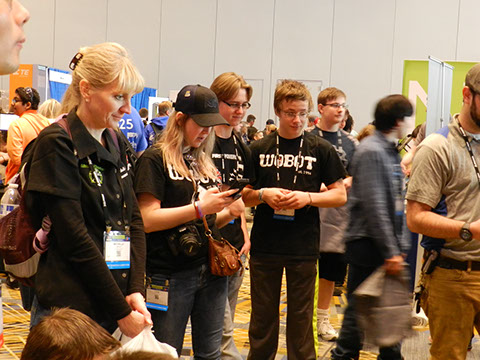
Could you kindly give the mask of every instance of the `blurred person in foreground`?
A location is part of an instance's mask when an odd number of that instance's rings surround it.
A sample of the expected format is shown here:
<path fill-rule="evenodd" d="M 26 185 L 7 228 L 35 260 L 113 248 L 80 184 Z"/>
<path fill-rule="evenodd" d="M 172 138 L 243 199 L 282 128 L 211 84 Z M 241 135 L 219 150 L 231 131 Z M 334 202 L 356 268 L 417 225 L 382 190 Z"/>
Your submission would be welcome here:
<path fill-rule="evenodd" d="M 363 336 L 356 319 L 355 301 L 353 293 L 362 282 L 380 266 L 384 266 L 388 275 L 397 275 L 403 267 L 404 257 L 409 247 L 409 241 L 405 235 L 404 203 L 403 194 L 403 176 L 400 165 L 400 158 L 396 150 L 396 141 L 404 137 L 406 130 L 405 118 L 413 114 L 413 108 L 408 99 L 401 95 L 391 95 L 382 99 L 377 103 L 374 115 L 375 133 L 364 139 L 357 148 L 349 169 L 353 180 L 349 195 L 350 220 L 346 232 L 346 258 L 348 265 L 347 295 L 348 305 L 345 311 L 342 326 L 335 347 L 331 353 L 331 359 L 342 360 L 358 359 L 363 343 Z M 401 342 L 393 346 L 380 348 L 378 359 L 401 360 Z"/>
<path fill-rule="evenodd" d="M 18 0 L 0 0 L 0 75 L 4 75 L 12 73 L 18 69 L 20 61 L 19 58 L 19 54 L 26 39 L 23 30 L 23 25 L 29 20 L 30 16 L 29 12 L 21 4 Z"/>
<path fill-rule="evenodd" d="M 32 150 L 32 157 L 26 191 L 28 210 L 38 228 L 47 214 L 51 221 L 51 229 L 48 235 L 49 249 L 41 256 L 35 280 L 36 297 L 32 308 L 31 325 L 35 325 L 55 307 L 69 307 L 80 311 L 89 316 L 111 333 L 118 327 L 126 336 L 133 337 L 142 331 L 145 325 L 152 323 L 144 301 L 145 239 L 142 220 L 133 189 L 133 181 L 124 143 L 112 129 L 116 128 L 123 115 L 131 110 L 130 97 L 142 90 L 144 81 L 123 47 L 115 43 L 105 43 L 81 49 L 73 58 L 70 67 L 73 71 L 72 82 L 64 96 L 61 109 L 67 114 L 65 120 L 69 134 L 56 122 L 40 133 Z"/>

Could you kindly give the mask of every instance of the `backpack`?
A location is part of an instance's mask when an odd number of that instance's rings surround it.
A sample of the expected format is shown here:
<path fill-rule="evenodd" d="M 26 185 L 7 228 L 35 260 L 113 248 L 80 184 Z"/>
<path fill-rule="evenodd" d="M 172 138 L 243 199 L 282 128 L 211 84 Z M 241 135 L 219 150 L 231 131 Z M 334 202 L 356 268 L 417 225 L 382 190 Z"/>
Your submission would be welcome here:
<path fill-rule="evenodd" d="M 35 227 L 27 207 L 25 193 L 27 187 L 28 175 L 36 139 L 35 139 L 28 144 L 23 153 L 22 158 L 22 165 L 20 170 L 13 181 L 18 184 L 18 190 L 20 194 L 20 205 L 4 217 L 0 219 L 0 254 L 3 258 L 5 266 L 5 271 L 13 276 L 23 284 L 29 286 L 34 286 L 34 275 L 36 274 L 41 254 L 48 250 L 48 234 L 50 230 L 51 222 L 48 215 L 43 218 L 41 228 Z M 63 116 L 57 123 L 65 130 L 70 138 L 72 137 L 66 116 Z M 113 129 L 109 129 L 116 148 L 120 151 L 119 139 L 117 134 Z"/>

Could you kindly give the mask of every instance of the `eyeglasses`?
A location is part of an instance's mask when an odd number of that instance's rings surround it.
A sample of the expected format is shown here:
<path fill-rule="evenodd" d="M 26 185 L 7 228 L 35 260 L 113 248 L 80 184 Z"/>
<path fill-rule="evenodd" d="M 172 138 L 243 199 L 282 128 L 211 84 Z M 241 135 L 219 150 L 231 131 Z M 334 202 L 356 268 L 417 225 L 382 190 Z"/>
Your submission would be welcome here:
<path fill-rule="evenodd" d="M 233 103 L 231 104 L 227 102 L 222 100 L 222 102 L 229 106 L 230 107 L 236 109 L 234 110 L 239 110 L 241 107 L 244 110 L 250 109 L 251 105 L 249 102 L 247 102 L 241 104 L 237 103 Z"/>
<path fill-rule="evenodd" d="M 17 102 L 23 103 L 22 102 L 22 100 L 16 97 L 14 97 L 11 102 L 14 106 Z"/>
<path fill-rule="evenodd" d="M 283 113 L 287 118 L 292 119 L 296 118 L 297 116 L 301 119 L 303 119 L 307 118 L 308 114 L 308 112 L 286 112 L 282 110 Z"/>
<path fill-rule="evenodd" d="M 333 103 L 329 104 L 325 104 L 324 106 L 330 106 L 336 109 L 342 108 L 344 109 L 348 109 L 348 104 L 344 103 L 343 104 L 337 103 Z"/>

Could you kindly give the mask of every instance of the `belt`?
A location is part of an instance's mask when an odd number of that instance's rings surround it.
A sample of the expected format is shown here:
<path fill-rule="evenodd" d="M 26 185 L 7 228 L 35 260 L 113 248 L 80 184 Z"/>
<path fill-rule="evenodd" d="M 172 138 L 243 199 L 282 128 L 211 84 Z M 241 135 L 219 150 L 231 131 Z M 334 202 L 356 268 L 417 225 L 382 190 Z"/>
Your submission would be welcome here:
<path fill-rule="evenodd" d="M 444 256 L 440 256 L 437 265 L 438 266 L 445 269 L 453 269 L 467 271 L 480 271 L 480 261 L 461 261 L 450 258 Z"/>

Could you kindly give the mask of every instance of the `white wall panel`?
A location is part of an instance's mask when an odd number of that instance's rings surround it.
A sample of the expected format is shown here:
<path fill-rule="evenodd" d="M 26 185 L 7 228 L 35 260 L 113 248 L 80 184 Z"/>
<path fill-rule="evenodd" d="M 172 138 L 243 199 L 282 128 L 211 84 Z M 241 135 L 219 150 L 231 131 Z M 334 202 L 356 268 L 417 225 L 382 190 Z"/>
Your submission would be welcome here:
<path fill-rule="evenodd" d="M 131 0 L 108 0 L 107 31 L 107 40 L 117 42 L 124 46 L 129 52 L 134 62 L 144 77 L 146 82 L 147 87 L 157 88 L 158 83 L 158 79 L 160 35 L 161 13 L 161 1 L 155 0 L 135 0 L 135 6 L 131 6 Z"/>
<path fill-rule="evenodd" d="M 158 96 L 168 96 L 170 90 L 179 90 L 185 85 L 198 83 L 205 86 L 209 86 L 213 79 L 214 67 L 215 34 L 216 12 L 216 0 L 162 0 L 162 8 L 159 79 L 158 90 Z"/>
<path fill-rule="evenodd" d="M 333 48 L 332 53 L 332 68 L 330 85 L 341 89 L 347 94 L 347 101 L 350 105 L 350 111 L 355 120 L 355 129 L 358 131 L 372 120 L 372 110 L 377 100 L 390 92 L 392 53 L 392 46 L 394 26 L 394 1 L 376 0 L 353 1 L 337 0 L 335 4 Z"/>
<path fill-rule="evenodd" d="M 377 99 L 392 92 L 400 92 L 403 78 L 403 63 L 405 59 L 426 59 L 430 54 L 443 60 L 480 61 L 480 47 L 476 46 L 480 33 L 476 17 L 480 10 L 480 2 L 476 0 L 272 0 L 136 0 L 83 0 L 79 3 L 66 0 L 21 0 L 33 16 L 25 28 L 28 39 L 21 56 L 22 63 L 36 63 L 66 69 L 70 60 L 79 47 L 107 41 L 116 41 L 128 48 L 135 62 L 146 79 L 147 86 L 158 88 L 160 95 L 168 95 L 169 89 L 178 89 L 188 83 L 200 83 L 208 86 L 216 75 L 225 71 L 236 71 L 255 84 L 253 105 L 249 112 L 255 114 L 260 122 L 274 116 L 272 104 L 273 92 L 278 79 L 291 78 L 314 82 L 322 81 L 323 86 L 337 86 L 346 91 L 352 112 L 357 122 L 357 130 L 372 119 L 372 109 Z M 0 77 L 0 88 L 8 88 L 8 77 Z"/>
<path fill-rule="evenodd" d="M 401 92 L 402 86 L 404 60 L 427 60 L 430 55 L 442 60 L 455 60 L 456 55 L 457 27 L 459 0 L 402 0 L 396 2 L 395 35 L 393 45 L 394 44 L 392 74 L 392 92 Z"/>
<path fill-rule="evenodd" d="M 276 0 L 273 58 L 272 67 L 271 94 L 269 108 L 271 117 L 274 117 L 273 106 L 273 95 L 278 79 L 287 79 L 306 80 L 317 83 L 320 81 L 324 84 L 328 83 L 330 75 L 333 15 L 334 1 L 301 0 L 292 4 L 291 0 Z M 319 91 L 312 91 L 312 96 L 314 103 L 314 110 L 316 113 L 316 98 Z"/>
<path fill-rule="evenodd" d="M 478 15 L 480 12 L 480 2 L 477 0 L 461 0 L 460 5 L 458 26 L 457 51 L 455 60 L 460 61 L 469 61 L 480 62 L 480 46 L 478 46 L 478 41 L 480 37 L 480 28 L 478 25 Z"/>
<path fill-rule="evenodd" d="M 21 0 L 22 4 L 28 9 L 31 14 L 34 14 L 24 26 L 25 33 L 28 41 L 24 44 L 24 48 L 21 53 L 21 63 L 34 63 L 49 66 L 53 66 L 54 33 L 55 19 L 55 0 Z"/>
<path fill-rule="evenodd" d="M 81 3 L 69 1 L 60 0 L 56 1 L 55 20 L 55 28 L 54 67 L 67 70 L 69 63 L 80 47 L 89 46 L 99 43 L 105 42 L 107 38 L 107 0 L 82 0 Z M 39 13 L 34 16 L 41 16 Z"/>
<path fill-rule="evenodd" d="M 257 79 L 249 83 L 254 87 L 251 109 L 247 112 L 253 114 L 257 117 L 257 127 L 265 123 L 268 116 L 269 86 L 264 85 L 270 83 L 270 75 L 272 48 L 273 28 L 274 0 L 267 0 L 259 2 L 258 0 L 245 0 L 241 2 L 232 0 L 217 0 L 217 14 L 215 60 L 215 76 L 228 71 L 233 71 L 243 76 L 247 79 Z"/>

